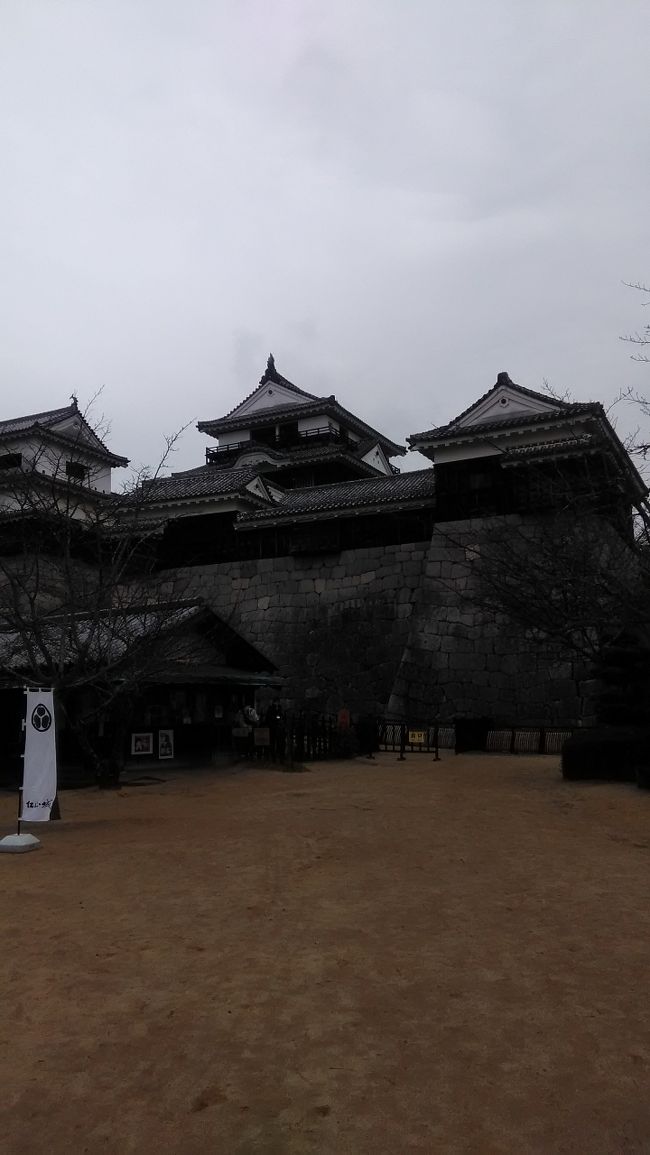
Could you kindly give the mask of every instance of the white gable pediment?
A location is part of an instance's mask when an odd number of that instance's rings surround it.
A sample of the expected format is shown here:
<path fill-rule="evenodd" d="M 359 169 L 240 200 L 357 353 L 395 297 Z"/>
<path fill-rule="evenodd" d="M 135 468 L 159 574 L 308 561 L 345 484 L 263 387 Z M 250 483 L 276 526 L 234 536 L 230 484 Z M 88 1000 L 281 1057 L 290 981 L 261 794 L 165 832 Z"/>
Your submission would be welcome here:
<path fill-rule="evenodd" d="M 282 406 L 290 405 L 298 407 L 312 402 L 313 398 L 309 397 L 304 397 L 279 383 L 272 381 L 262 383 L 255 392 L 232 411 L 229 415 L 229 420 L 236 417 L 250 416 L 266 409 Z"/>
<path fill-rule="evenodd" d="M 392 472 L 390 465 L 380 445 L 376 443 L 362 458 L 362 460 L 384 474 L 390 475 Z"/>
<path fill-rule="evenodd" d="M 102 453 L 107 452 L 100 440 L 80 413 L 49 426 L 53 432 L 58 433 L 78 442 L 80 446 L 86 446 Z"/>
<path fill-rule="evenodd" d="M 271 503 L 271 498 L 267 489 L 260 477 L 259 476 L 254 478 L 244 487 L 251 493 L 262 498 L 268 502 Z"/>
<path fill-rule="evenodd" d="M 561 412 L 562 405 L 551 398 L 547 402 L 538 397 L 529 395 L 512 383 L 507 384 L 499 384 L 485 397 L 454 423 L 454 428 L 461 428 L 486 422 L 490 422 L 518 416 L 527 417 L 543 413 Z"/>

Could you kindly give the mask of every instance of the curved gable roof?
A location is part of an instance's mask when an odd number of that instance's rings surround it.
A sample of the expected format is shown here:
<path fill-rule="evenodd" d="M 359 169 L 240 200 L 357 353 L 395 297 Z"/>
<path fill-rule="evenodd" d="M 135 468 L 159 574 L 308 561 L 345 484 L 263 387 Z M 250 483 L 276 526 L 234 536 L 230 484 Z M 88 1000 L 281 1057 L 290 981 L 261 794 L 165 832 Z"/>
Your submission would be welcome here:
<path fill-rule="evenodd" d="M 41 436 L 46 433 L 48 437 L 58 440 L 69 446 L 80 446 L 117 466 L 128 466 L 128 459 L 112 452 L 100 438 L 79 409 L 75 398 L 68 406 L 0 421 L 0 440 L 17 436 L 24 437 L 32 434 Z M 66 426 L 71 422 L 77 423 L 77 431 L 71 433 Z"/>

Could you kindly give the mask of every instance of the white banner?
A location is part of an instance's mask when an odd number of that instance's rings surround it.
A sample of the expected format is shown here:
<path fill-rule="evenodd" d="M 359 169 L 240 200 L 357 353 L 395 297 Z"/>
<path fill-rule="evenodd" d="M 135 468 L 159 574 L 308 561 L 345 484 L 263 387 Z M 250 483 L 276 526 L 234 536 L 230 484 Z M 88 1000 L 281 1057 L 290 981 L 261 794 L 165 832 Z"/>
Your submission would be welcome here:
<path fill-rule="evenodd" d="M 26 694 L 25 745 L 21 821 L 29 823 L 48 821 L 56 793 L 57 781 L 55 727 L 53 694 L 51 690 L 39 691 L 27 690 Z"/>

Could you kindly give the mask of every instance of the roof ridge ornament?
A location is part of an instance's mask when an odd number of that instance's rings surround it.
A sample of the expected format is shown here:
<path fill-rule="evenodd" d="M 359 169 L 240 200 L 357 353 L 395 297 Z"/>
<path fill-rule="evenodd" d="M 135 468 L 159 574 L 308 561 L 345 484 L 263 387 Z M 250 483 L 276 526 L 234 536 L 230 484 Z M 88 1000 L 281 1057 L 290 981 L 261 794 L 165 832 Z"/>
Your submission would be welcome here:
<path fill-rule="evenodd" d="M 270 353 L 267 360 L 266 370 L 260 379 L 260 384 L 264 384 L 267 380 L 278 381 L 279 377 L 275 364 L 274 354 Z"/>

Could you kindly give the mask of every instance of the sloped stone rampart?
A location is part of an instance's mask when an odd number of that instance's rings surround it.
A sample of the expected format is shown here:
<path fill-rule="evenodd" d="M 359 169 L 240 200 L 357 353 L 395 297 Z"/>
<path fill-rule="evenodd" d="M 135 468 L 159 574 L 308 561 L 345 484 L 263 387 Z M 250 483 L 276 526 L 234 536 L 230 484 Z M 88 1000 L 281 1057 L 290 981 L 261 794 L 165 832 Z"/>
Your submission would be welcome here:
<path fill-rule="evenodd" d="M 409 621 L 409 635 L 388 704 L 389 712 L 409 717 L 434 718 L 450 722 L 456 717 L 490 717 L 496 724 L 573 725 L 593 720 L 594 682 L 587 682 L 585 669 L 549 643 L 542 644 L 505 615 L 486 611 L 482 604 L 477 570 L 481 548 L 488 542 L 496 526 L 502 530 L 503 519 L 477 519 L 436 526 Z"/>

